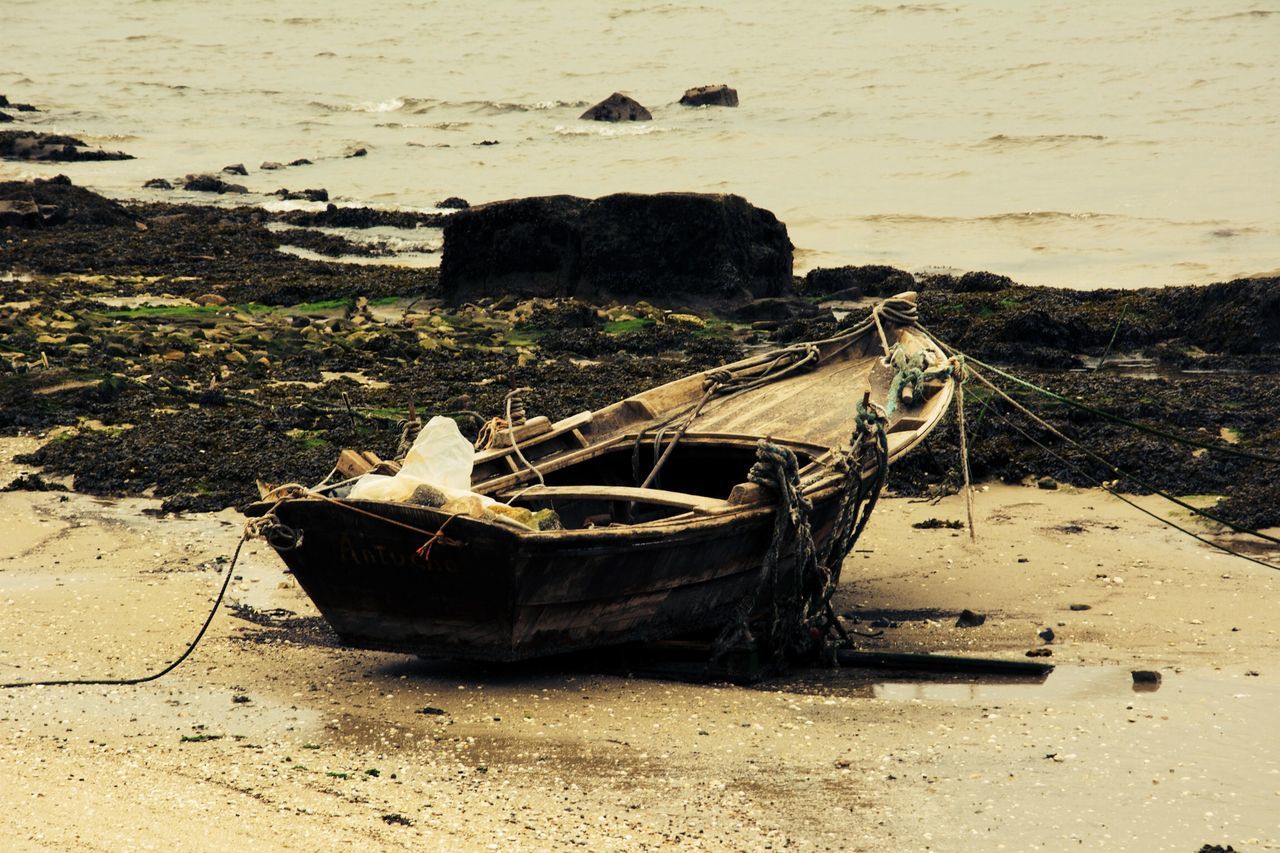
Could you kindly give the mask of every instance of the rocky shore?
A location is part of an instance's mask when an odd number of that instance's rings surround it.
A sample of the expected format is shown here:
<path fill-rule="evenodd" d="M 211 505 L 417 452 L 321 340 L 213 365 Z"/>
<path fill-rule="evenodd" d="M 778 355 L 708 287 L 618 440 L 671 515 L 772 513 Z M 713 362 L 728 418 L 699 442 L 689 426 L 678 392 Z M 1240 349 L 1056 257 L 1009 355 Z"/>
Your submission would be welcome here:
<path fill-rule="evenodd" d="M 966 385 L 967 444 L 978 493 L 976 544 L 963 534 L 957 425 L 951 418 L 890 474 L 891 490 L 849 561 L 833 602 L 864 650 L 1046 658 L 1059 667 L 1044 683 L 961 681 L 870 671 L 806 671 L 750 690 L 652 680 L 570 662 L 487 670 L 343 648 L 266 543 L 246 543 L 225 604 L 192 659 L 156 685 L 0 691 L 4 827 L 20 847 L 189 846 L 192 814 L 221 819 L 235 841 L 251 846 L 478 847 L 892 849 L 1053 848 L 1096 840 L 1137 850 L 1273 846 L 1275 752 L 1256 740 L 1273 716 L 1276 576 L 1160 526 L 1169 517 L 1234 550 L 1250 546 L 1149 496 L 1136 499 L 1149 516 L 1084 486 L 1105 481 L 1119 492 L 1173 491 L 1244 527 L 1280 524 L 1280 492 L 1273 466 L 1219 450 L 1280 457 L 1280 280 L 1250 279 L 1194 288 L 1086 292 L 1026 287 L 990 272 L 920 278 L 885 266 L 821 270 L 755 291 L 728 285 L 715 295 L 629 290 L 620 301 L 584 301 L 554 287 L 535 296 L 477 292 L 453 298 L 436 270 L 405 267 L 388 228 L 415 239 L 454 216 L 333 207 L 274 213 L 255 207 L 115 202 L 60 178 L 0 184 L 0 492 L 0 556 L 8 679 L 134 676 L 157 669 L 201 621 L 243 519 L 233 508 L 256 498 L 255 480 L 316 482 L 346 445 L 392 454 L 411 403 L 420 415 L 449 414 L 472 436 L 513 385 L 533 387 L 528 413 L 560 418 L 771 344 L 822 336 L 860 318 L 877 297 L 916 288 L 923 324 L 957 349 L 1095 409 L 1076 408 L 985 372 L 1018 401 L 1112 462 L 1114 469 L 1034 425 L 975 380 Z M 1115 422 L 1115 415 L 1209 445 L 1192 448 Z M 553 261 L 571 263 L 587 252 L 575 236 Z M 1132 669 L 1154 674 L 1156 689 L 1132 683 Z"/>
<path fill-rule="evenodd" d="M 684 305 L 655 285 L 650 297 L 623 304 L 589 303 L 556 294 L 445 299 L 436 270 L 402 267 L 386 246 L 360 239 L 364 224 L 414 229 L 445 226 L 451 213 L 400 216 L 351 208 L 271 213 L 252 207 L 118 203 L 59 179 L 0 184 L 0 211 L 25 208 L 0 224 L 0 273 L 6 276 L 0 313 L 0 432 L 44 435 L 42 446 L 24 460 L 90 494 L 160 495 L 166 510 L 214 510 L 252 500 L 254 479 L 305 480 L 326 474 L 339 448 L 355 444 L 388 453 L 411 401 L 420 413 L 452 413 L 469 433 L 498 411 L 509 386 L 532 386 L 531 413 L 565 417 L 688 372 L 734 359 L 747 348 L 827 334 L 840 326 L 837 316 L 860 317 L 869 299 L 906 289 L 919 289 L 922 322 L 956 348 L 1100 410 L 1199 441 L 1279 457 L 1280 279 L 1253 279 L 1207 286 L 1129 291 L 1077 291 L 1023 286 L 990 272 L 920 278 L 884 266 L 818 270 L 793 281 L 790 293 Z M 1167 441 L 1002 382 L 1015 397 L 1126 472 L 1118 473 L 1048 435 L 975 382 L 966 398 L 973 477 L 1092 485 L 1111 480 L 1121 490 L 1221 495 L 1217 513 L 1249 528 L 1280 524 L 1280 486 L 1264 464 Z M 947 492 L 958 484 L 958 440 L 951 421 L 894 472 L 890 487 L 911 495 Z M 336 257 L 386 259 L 386 264 L 338 263 Z M 290 247 L 308 250 L 317 261 L 288 252 Z"/>

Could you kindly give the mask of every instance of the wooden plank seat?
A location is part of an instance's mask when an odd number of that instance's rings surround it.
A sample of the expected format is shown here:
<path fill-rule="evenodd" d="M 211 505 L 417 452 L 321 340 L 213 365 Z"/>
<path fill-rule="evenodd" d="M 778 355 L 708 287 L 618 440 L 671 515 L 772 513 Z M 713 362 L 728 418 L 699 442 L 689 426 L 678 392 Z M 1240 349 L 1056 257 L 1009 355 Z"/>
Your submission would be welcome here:
<path fill-rule="evenodd" d="M 527 453 L 528 449 L 565 435 L 570 434 L 591 423 L 594 414 L 588 411 L 580 413 L 550 425 L 546 429 L 542 423 L 537 423 L 534 434 L 521 434 L 521 428 L 516 428 L 517 440 L 522 450 Z M 474 461 L 477 466 L 500 457 L 513 454 L 513 449 L 509 442 L 477 453 Z M 535 418 L 530 420 L 530 424 L 534 424 L 541 419 Z M 576 444 L 581 445 L 583 441 L 576 436 Z"/>
<path fill-rule="evenodd" d="M 588 485 L 533 486 L 519 491 L 519 499 L 555 499 L 611 501 L 655 504 L 674 507 L 704 515 L 724 513 L 738 508 L 725 500 L 657 489 L 627 486 Z"/>

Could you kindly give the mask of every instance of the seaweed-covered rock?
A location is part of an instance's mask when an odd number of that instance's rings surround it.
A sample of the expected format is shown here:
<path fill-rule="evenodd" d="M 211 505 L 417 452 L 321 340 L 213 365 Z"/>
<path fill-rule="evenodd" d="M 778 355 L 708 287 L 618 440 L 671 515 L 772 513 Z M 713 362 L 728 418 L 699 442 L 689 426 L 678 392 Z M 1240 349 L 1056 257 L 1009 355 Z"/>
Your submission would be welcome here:
<path fill-rule="evenodd" d="M 222 194 L 227 193 L 247 193 L 247 188 L 241 185 L 229 183 L 214 175 L 207 174 L 187 175 L 183 183 L 183 189 L 188 191 L 207 192 Z"/>
<path fill-rule="evenodd" d="M 802 291 L 806 296 L 838 295 L 845 298 L 857 298 L 869 296 L 886 296 L 914 289 L 916 285 L 914 277 L 909 273 L 890 266 L 880 265 L 865 265 L 830 268 L 818 268 L 810 271 L 803 280 Z"/>
<path fill-rule="evenodd" d="M 584 120 L 616 122 L 625 121 L 647 121 L 652 120 L 652 114 L 648 109 L 633 99 L 619 92 L 615 92 L 607 98 L 588 109 L 579 117 Z"/>
<path fill-rule="evenodd" d="M 1280 353 L 1280 276 L 1252 279 L 1242 279 L 1200 287 L 1174 287 L 1161 290 L 1161 299 L 1167 310 L 1177 318 L 1187 341 L 1206 350 L 1241 354 Z"/>
<path fill-rule="evenodd" d="M 79 225 L 108 226 L 134 226 L 136 218 L 128 213 L 120 204 L 91 191 L 74 185 L 66 176 L 60 175 L 53 178 L 0 183 L 0 209 L 7 212 L 0 215 L 0 226 L 37 227 L 58 225 L 69 222 Z"/>
<path fill-rule="evenodd" d="M 286 200 L 302 200 L 316 202 L 329 202 L 329 195 L 327 190 L 323 188 L 309 189 L 305 189 L 296 191 L 282 188 L 271 194 Z"/>
<path fill-rule="evenodd" d="M 26 130 L 13 131 L 0 131 L 0 158 L 13 160 L 70 162 L 77 161 L 94 161 L 135 159 L 131 155 L 121 152 L 113 152 L 91 149 L 80 139 L 65 135 L 49 134 Z"/>
<path fill-rule="evenodd" d="M 592 200 L 571 196 L 534 197 L 492 203 L 456 212 L 445 227 L 441 279 L 445 297 L 455 303 L 511 293 L 520 296 L 576 296 L 580 298 L 652 299 L 669 303 L 684 298 L 704 302 L 735 302 L 789 294 L 791 288 L 792 248 L 785 226 L 771 212 L 755 207 L 739 196 L 686 193 L 618 194 Z"/>
<path fill-rule="evenodd" d="M 984 271 L 971 271 L 964 274 L 951 285 L 952 290 L 958 292 L 995 292 L 1017 286 L 1015 282 L 1009 277 Z"/>

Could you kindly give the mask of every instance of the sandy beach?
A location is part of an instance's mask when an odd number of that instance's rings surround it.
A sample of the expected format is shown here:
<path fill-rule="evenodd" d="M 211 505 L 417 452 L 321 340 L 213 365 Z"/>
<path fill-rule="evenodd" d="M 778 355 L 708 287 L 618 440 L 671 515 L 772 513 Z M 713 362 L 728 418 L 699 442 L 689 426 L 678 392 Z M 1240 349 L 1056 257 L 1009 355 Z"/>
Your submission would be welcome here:
<path fill-rule="evenodd" d="M 223 609 L 191 659 L 161 681 L 138 686 L 33 688 L 0 691 L 3 827 L 12 849 L 312 849 L 351 845 L 395 849 L 649 849 L 654 848 L 903 850 L 1026 849 L 1194 850 L 1207 843 L 1263 850 L 1280 846 L 1280 752 L 1273 737 L 1279 639 L 1273 617 L 1280 576 L 1197 544 L 1099 491 L 995 485 L 978 494 L 978 543 L 959 531 L 914 529 L 916 521 L 964 518 L 961 500 L 886 499 L 846 567 L 836 603 L 865 632 L 878 617 L 892 625 L 861 649 L 940 652 L 1022 659 L 1029 649 L 1048 648 L 1058 669 L 1040 684 L 816 670 L 750 687 L 693 684 L 536 665 L 496 670 L 339 648 L 274 554 L 261 541 L 247 544 Z M 142 513 L 156 501 L 17 491 L 0 495 L 1 664 L 5 680 L 141 675 L 179 652 L 203 619 L 242 527 L 235 511 L 158 519 Z M 1160 671 L 1159 690 L 1135 692 L 1132 669 Z M 955 628 L 955 615 L 967 607 L 988 617 L 979 628 Z M 35 445 L 33 439 L 4 439 L 5 458 Z M 1051 645 L 1037 635 L 1046 626 L 1057 634 Z M 20 468 L 0 465 L 5 481 Z"/>
<path fill-rule="evenodd" d="M 1268 117 L 1280 111 L 1274 75 L 1275 9 L 1055 2 L 856 4 L 803 15 L 772 2 L 486 4 L 484 24 L 450 4 L 285 3 L 112 0 L 55 16 L 38 0 L 8 0 L 0 78 L 0 686 L 0 845 L 6 850 L 433 850 L 1280 851 L 1280 269 L 1280 193 Z M 345 647 L 270 544 L 248 536 L 245 512 L 273 495 L 300 576 L 318 561 L 338 592 L 315 596 L 347 636 L 381 648 L 493 658 L 576 652 L 514 665 L 466 663 Z M 770 657 L 781 677 L 732 684 L 688 652 L 753 632 L 728 658 Z M 413 508 L 363 502 L 354 479 L 439 462 L 451 469 L 400 481 Z M 889 483 L 860 539 L 858 507 L 887 464 Z M 874 668 L 860 652 L 912 656 L 913 669 Z M 1021 668 L 1021 676 L 975 675 L 973 658 Z M 307 499 L 308 485 L 365 519 Z M 580 651 L 601 639 L 660 643 Z M 961 488 L 977 482 L 972 519 Z"/>

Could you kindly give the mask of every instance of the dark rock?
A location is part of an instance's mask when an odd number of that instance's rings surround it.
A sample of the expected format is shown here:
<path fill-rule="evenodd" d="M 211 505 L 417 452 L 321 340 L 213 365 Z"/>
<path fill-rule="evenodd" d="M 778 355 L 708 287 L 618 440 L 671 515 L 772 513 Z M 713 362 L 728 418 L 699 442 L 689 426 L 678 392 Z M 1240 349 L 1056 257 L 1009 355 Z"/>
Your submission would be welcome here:
<path fill-rule="evenodd" d="M 805 276 L 801 289 L 806 296 L 816 296 L 838 294 L 843 298 L 854 298 L 892 295 L 916 288 L 916 280 L 910 273 L 886 265 L 866 265 L 831 268 L 819 268 L 812 270 Z"/>
<path fill-rule="evenodd" d="M 1280 277 L 1252 278 L 1198 287 L 1172 287 L 1152 292 L 1154 298 L 1172 315 L 1177 326 L 1191 344 L 1211 351 L 1243 354 L 1280 353 Z"/>
<path fill-rule="evenodd" d="M 1047 648 L 1039 648 L 1035 649 L 1029 650 L 1024 655 L 1028 657 L 1048 657 L 1052 656 L 1052 650 Z"/>
<path fill-rule="evenodd" d="M 276 191 L 272 194 L 280 197 L 285 200 L 303 200 L 315 202 L 325 202 L 329 201 L 329 195 L 326 189 L 321 188 L 315 189 L 306 189 L 298 191 L 293 191 L 282 188 Z"/>
<path fill-rule="evenodd" d="M 1059 486 L 1058 482 L 1051 477 L 1046 476 L 1038 479 L 1037 484 L 1038 488 L 1045 490 L 1057 490 Z"/>
<path fill-rule="evenodd" d="M 439 708 L 431 706 L 425 706 L 417 712 L 421 714 L 431 716 L 439 716 L 446 715 L 447 712 Z"/>
<path fill-rule="evenodd" d="M 974 271 L 963 274 L 950 288 L 953 292 L 995 292 L 1017 286 L 1011 278 L 984 271 Z"/>
<path fill-rule="evenodd" d="M 1091 605 L 1085 604 L 1072 604 L 1068 606 L 1070 610 L 1078 612 L 1087 611 L 1091 609 Z"/>
<path fill-rule="evenodd" d="M 39 112 L 37 108 L 29 104 L 23 104 L 10 102 L 4 95 L 0 95 L 0 107 L 9 108 L 21 112 Z"/>
<path fill-rule="evenodd" d="M 50 179 L 38 179 L 26 182 L 18 181 L 0 183 L 0 203 L 8 203 L 10 224 L 22 227 L 59 225 L 63 223 L 99 226 L 134 226 L 136 220 L 119 204 L 81 187 L 75 187 L 67 176 L 60 175 Z M 38 221 L 31 216 L 33 207 L 39 217 Z"/>
<path fill-rule="evenodd" d="M 54 483 L 44 480 L 38 473 L 22 473 L 0 490 L 4 492 L 23 491 L 68 491 L 67 487 L 58 483 Z"/>
<path fill-rule="evenodd" d="M 305 158 L 298 158 L 288 163 L 288 166 L 295 166 L 310 165 L 314 162 Z"/>
<path fill-rule="evenodd" d="M 1135 670 L 1131 672 L 1132 679 L 1134 684 L 1160 684 L 1162 680 L 1161 672 L 1154 671 Z"/>
<path fill-rule="evenodd" d="M 621 93 L 615 92 L 607 98 L 590 108 L 581 115 L 579 119 L 586 120 L 615 122 L 626 121 L 648 121 L 653 119 L 650 111 L 633 99 Z"/>
<path fill-rule="evenodd" d="M 219 388 L 210 388 L 201 392 L 197 399 L 197 403 L 201 406 L 225 406 L 228 402 L 225 392 Z"/>
<path fill-rule="evenodd" d="M 1053 643 L 1056 636 L 1052 628 L 1048 627 L 1044 627 L 1037 635 L 1046 643 Z"/>
<path fill-rule="evenodd" d="M 0 111 L 0 123 L 9 123 L 14 121 L 14 118 L 6 113 Z"/>
<path fill-rule="evenodd" d="M 948 520 L 936 518 L 929 518 L 921 521 L 912 523 L 913 529 L 946 529 L 959 530 L 964 529 L 964 522 L 957 520 Z"/>
<path fill-rule="evenodd" d="M 496 202 L 453 213 L 445 227 L 441 279 L 444 296 L 455 304 L 514 293 L 519 296 L 574 296 L 590 300 L 605 297 L 622 299 L 641 298 L 664 301 L 724 302 L 787 295 L 791 286 L 792 247 L 785 226 L 770 213 L 737 196 L 666 192 L 658 195 L 619 194 L 591 200 L 570 196 L 537 197 Z"/>
<path fill-rule="evenodd" d="M 410 819 L 398 813 L 390 813 L 381 815 L 381 819 L 387 824 L 392 825 L 413 826 L 414 822 Z"/>
<path fill-rule="evenodd" d="M 120 160 L 134 159 L 130 154 L 88 149 L 86 143 L 74 137 L 62 135 L 40 133 L 33 131 L 1 131 L 0 136 L 0 158 L 33 161 L 55 161 L 62 162 Z"/>
<path fill-rule="evenodd" d="M 968 609 L 964 609 L 958 617 L 955 623 L 955 627 L 960 628 L 969 628 L 981 626 L 986 622 L 986 615 L 977 613 Z"/>
<path fill-rule="evenodd" d="M 279 170 L 285 168 L 284 164 L 274 161 L 265 161 L 259 165 L 259 170 L 270 171 Z"/>
<path fill-rule="evenodd" d="M 436 203 L 435 206 L 438 209 L 453 209 L 462 210 L 470 208 L 471 205 L 464 199 L 451 196 Z"/>
<path fill-rule="evenodd" d="M 483 140 L 472 144 L 478 146 L 493 146 L 501 143 L 497 140 Z"/>
<path fill-rule="evenodd" d="M 802 318 L 809 318 L 831 314 L 806 300 L 793 297 L 770 297 L 754 300 L 731 310 L 725 315 L 736 322 L 754 323 L 760 321 L 778 322 Z"/>
<path fill-rule="evenodd" d="M 36 202 L 25 200 L 0 200 L 0 227 L 10 227 L 27 228 L 38 227 L 45 224 L 45 218 Z"/>
<path fill-rule="evenodd" d="M 221 194 L 228 193 L 247 193 L 247 188 L 241 185 L 229 183 L 214 175 L 204 174 L 202 175 L 189 175 L 184 179 L 183 189 L 188 191 L 209 192 Z"/>
<path fill-rule="evenodd" d="M 686 91 L 680 100 L 680 104 L 688 106 L 699 106 L 706 105 L 730 107 L 737 107 L 739 103 L 738 94 L 736 90 L 724 84 L 714 84 L 691 88 Z"/>
<path fill-rule="evenodd" d="M 144 188 L 167 190 L 173 190 L 173 184 L 165 178 L 155 178 L 147 181 L 143 184 Z"/>
<path fill-rule="evenodd" d="M 247 170 L 243 163 L 225 166 L 221 169 L 222 173 L 244 176 L 248 174 Z"/>
<path fill-rule="evenodd" d="M 359 147 L 348 152 L 344 156 L 348 158 L 366 157 L 368 153 L 367 149 L 363 147 Z"/>
<path fill-rule="evenodd" d="M 406 211 L 380 210 L 364 207 L 338 207 L 330 203 L 323 211 L 287 211 L 274 214 L 272 218 L 289 224 L 307 227 L 326 227 L 367 228 L 383 226 L 412 229 L 420 226 L 439 227 L 451 214 L 425 213 Z"/>

